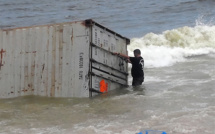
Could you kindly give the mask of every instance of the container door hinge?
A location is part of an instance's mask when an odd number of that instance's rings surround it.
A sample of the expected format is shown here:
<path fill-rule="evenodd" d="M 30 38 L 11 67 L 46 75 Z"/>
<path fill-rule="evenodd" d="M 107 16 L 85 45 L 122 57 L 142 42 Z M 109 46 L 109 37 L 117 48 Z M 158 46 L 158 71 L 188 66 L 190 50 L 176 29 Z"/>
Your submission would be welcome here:
<path fill-rule="evenodd" d="M 93 20 L 91 19 L 87 19 L 89 20 L 85 20 L 85 25 L 89 27 L 92 26 L 93 26 Z"/>
<path fill-rule="evenodd" d="M 95 76 L 95 73 L 91 72 L 89 72 L 88 75 L 91 76 L 89 75 L 94 76 Z"/>

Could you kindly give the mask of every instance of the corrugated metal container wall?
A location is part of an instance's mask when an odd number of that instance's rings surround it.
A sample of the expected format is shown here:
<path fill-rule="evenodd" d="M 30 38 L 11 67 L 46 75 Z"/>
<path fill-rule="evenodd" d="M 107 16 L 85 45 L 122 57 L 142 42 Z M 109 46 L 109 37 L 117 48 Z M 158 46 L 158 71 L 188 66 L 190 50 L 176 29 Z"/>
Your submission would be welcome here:
<path fill-rule="evenodd" d="M 126 54 L 126 42 L 128 39 L 122 37 L 91 20 L 77 22 L 56 24 L 50 25 L 21 28 L 4 30 L 0 30 L 0 98 L 7 98 L 28 95 L 35 95 L 59 97 L 86 97 L 96 94 L 91 94 L 92 91 L 100 92 L 101 85 L 97 85 L 105 78 L 108 83 L 108 90 L 116 89 L 120 85 L 127 85 L 127 65 L 121 58 L 111 54 L 109 51 L 117 51 Z M 110 86 L 113 82 L 117 83 L 114 86 Z M 119 64 L 123 63 L 123 67 Z"/>

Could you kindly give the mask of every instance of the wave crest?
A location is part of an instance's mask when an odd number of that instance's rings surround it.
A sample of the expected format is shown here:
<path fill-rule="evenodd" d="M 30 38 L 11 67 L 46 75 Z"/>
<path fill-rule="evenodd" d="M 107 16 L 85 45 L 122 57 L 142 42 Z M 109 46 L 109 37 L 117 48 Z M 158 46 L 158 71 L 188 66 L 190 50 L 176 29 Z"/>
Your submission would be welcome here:
<path fill-rule="evenodd" d="M 133 50 L 137 48 L 141 49 L 142 53 L 143 58 L 144 56 L 145 62 L 145 66 L 148 67 L 159 67 L 170 66 L 178 62 L 180 62 L 186 60 L 186 57 L 206 54 L 215 53 L 215 26 L 208 26 L 200 25 L 202 26 L 189 27 L 185 26 L 177 29 L 169 30 L 165 31 L 161 34 L 147 33 L 144 37 L 140 38 L 133 38 L 129 47 L 128 48 L 129 52 L 129 56 L 133 54 Z"/>

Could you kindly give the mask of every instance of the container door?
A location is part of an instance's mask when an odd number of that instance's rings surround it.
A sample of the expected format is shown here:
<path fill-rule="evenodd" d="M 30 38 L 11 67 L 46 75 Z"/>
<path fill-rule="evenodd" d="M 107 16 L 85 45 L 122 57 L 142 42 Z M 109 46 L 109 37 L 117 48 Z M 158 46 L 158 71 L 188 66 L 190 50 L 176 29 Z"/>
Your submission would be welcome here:
<path fill-rule="evenodd" d="M 126 40 L 122 38 L 117 36 L 109 31 L 106 31 L 104 28 L 94 25 L 92 27 L 92 34 L 91 51 L 91 55 L 90 59 L 91 65 L 91 91 L 93 92 L 100 93 L 107 92 L 110 90 L 114 89 L 119 88 L 122 86 L 127 86 L 127 75 L 128 77 L 127 68 L 127 64 L 126 60 L 116 55 L 113 55 L 112 52 L 118 52 L 126 54 L 127 53 L 126 48 L 127 47 Z M 90 94 L 94 96 L 95 93 Z"/>

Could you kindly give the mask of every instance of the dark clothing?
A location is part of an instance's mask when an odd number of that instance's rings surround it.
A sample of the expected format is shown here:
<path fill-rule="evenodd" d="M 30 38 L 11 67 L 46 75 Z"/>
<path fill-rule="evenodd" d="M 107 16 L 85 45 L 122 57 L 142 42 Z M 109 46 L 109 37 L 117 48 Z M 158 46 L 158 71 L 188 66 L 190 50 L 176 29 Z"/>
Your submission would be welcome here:
<path fill-rule="evenodd" d="M 144 80 L 144 69 L 143 71 L 144 67 L 144 59 L 141 57 L 129 57 L 130 61 L 131 61 L 132 67 L 131 72 L 133 79 L 132 85 L 134 86 L 141 85 Z"/>
<path fill-rule="evenodd" d="M 144 71 L 143 73 L 144 65 L 144 59 L 141 57 L 129 57 L 130 60 L 132 65 L 131 73 L 133 78 L 145 77 L 144 76 Z"/>
<path fill-rule="evenodd" d="M 132 85 L 133 86 L 143 85 L 142 84 L 142 83 L 144 80 L 144 78 L 142 77 L 138 78 L 133 78 Z"/>

